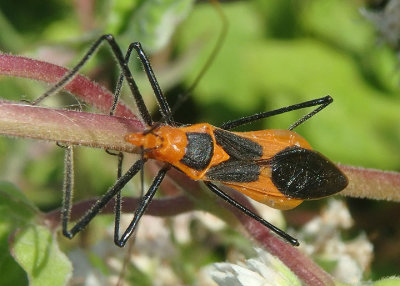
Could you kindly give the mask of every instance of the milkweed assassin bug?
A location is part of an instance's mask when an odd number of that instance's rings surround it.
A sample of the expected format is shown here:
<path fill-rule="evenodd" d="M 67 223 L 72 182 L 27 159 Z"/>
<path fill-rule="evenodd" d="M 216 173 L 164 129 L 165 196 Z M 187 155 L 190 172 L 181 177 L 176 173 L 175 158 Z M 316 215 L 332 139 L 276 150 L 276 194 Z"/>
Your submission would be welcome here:
<path fill-rule="evenodd" d="M 77 73 L 104 41 L 109 44 L 122 72 L 116 88 L 114 103 L 109 115 L 114 115 L 123 81 L 125 78 L 135 100 L 141 119 L 149 128 L 143 132 L 126 135 L 125 140 L 141 148 L 143 156 L 131 166 L 126 173 L 122 174 L 122 155 L 119 155 L 118 180 L 113 185 L 71 229 L 68 228 L 72 200 L 73 182 L 72 147 L 66 145 L 66 172 L 64 186 L 64 196 L 61 216 L 63 233 L 66 237 L 71 238 L 83 229 L 105 206 L 116 195 L 114 243 L 122 248 L 134 231 L 141 217 L 145 212 L 167 172 L 173 167 L 195 180 L 202 180 L 209 189 L 224 200 L 267 227 L 294 246 L 299 245 L 298 240 L 276 227 L 224 193 L 215 183 L 222 183 L 258 201 L 278 209 L 290 209 L 300 204 L 303 200 L 316 199 L 332 195 L 344 189 L 348 182 L 344 174 L 330 161 L 318 152 L 312 150 L 306 140 L 292 130 L 320 111 L 332 102 L 332 98 L 327 96 L 267 112 L 257 114 L 225 123 L 219 128 L 206 123 L 192 125 L 180 126 L 174 121 L 171 109 L 156 79 L 149 60 L 138 42 L 131 43 L 125 57 L 112 35 L 103 35 L 93 45 L 77 65 L 56 84 L 31 104 L 37 104 L 47 97 L 62 89 Z M 121 206 L 121 190 L 142 168 L 148 159 L 155 159 L 165 163 L 142 198 L 131 222 L 120 237 L 119 233 Z M 133 50 L 137 53 L 156 97 L 162 117 L 162 123 L 154 123 L 127 64 Z M 268 130 L 244 132 L 229 132 L 232 128 L 261 119 L 291 111 L 316 106 L 315 109 L 298 120 L 286 130 Z"/>

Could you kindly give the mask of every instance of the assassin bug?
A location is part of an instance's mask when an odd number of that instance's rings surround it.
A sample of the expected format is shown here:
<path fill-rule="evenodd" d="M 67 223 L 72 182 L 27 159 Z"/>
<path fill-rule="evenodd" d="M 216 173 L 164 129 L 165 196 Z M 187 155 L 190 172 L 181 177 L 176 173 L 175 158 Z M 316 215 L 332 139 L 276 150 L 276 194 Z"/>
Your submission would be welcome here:
<path fill-rule="evenodd" d="M 230 204 L 256 220 L 293 245 L 299 245 L 297 240 L 257 215 L 224 193 L 214 182 L 218 182 L 233 188 L 254 199 L 278 209 L 289 209 L 298 205 L 304 200 L 321 198 L 337 193 L 346 187 L 348 182 L 346 176 L 330 161 L 318 152 L 312 150 L 306 140 L 292 130 L 320 111 L 332 102 L 332 98 L 328 96 L 228 122 L 219 128 L 206 123 L 182 126 L 174 122 L 171 110 L 159 86 L 149 61 L 140 44 L 136 42 L 130 45 L 125 58 L 112 35 L 104 35 L 97 40 L 79 63 L 54 86 L 31 104 L 37 104 L 48 96 L 57 92 L 71 80 L 88 59 L 104 41 L 109 44 L 122 71 L 115 94 L 114 104 L 110 113 L 113 114 L 117 104 L 122 83 L 125 78 L 136 102 L 141 118 L 148 128 L 145 132 L 126 135 L 125 140 L 141 148 L 143 156 L 133 164 L 125 174 L 121 174 L 122 156 L 120 154 L 118 180 L 70 230 L 68 226 L 72 197 L 72 146 L 66 146 L 66 171 L 62 212 L 62 226 L 64 235 L 71 238 L 83 229 L 104 207 L 116 195 L 114 243 L 120 247 L 124 246 L 133 232 L 168 171 L 173 167 L 195 180 L 202 180 L 209 189 Z M 155 159 L 165 163 L 142 198 L 130 224 L 120 237 L 119 232 L 121 205 L 120 191 L 141 169 L 148 159 Z M 155 94 L 164 123 L 154 123 L 127 65 L 132 51 L 137 53 Z M 245 132 L 231 132 L 227 130 L 250 122 L 291 111 L 314 106 L 318 107 L 298 120 L 287 130 L 269 130 Z"/>

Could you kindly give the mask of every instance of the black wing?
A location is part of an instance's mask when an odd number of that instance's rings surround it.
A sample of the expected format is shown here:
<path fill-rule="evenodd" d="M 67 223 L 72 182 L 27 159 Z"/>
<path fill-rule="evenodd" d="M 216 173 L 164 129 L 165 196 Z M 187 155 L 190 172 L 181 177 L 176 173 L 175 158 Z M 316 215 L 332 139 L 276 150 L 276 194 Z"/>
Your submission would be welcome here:
<path fill-rule="evenodd" d="M 302 148 L 295 146 L 291 146 L 276 154 L 270 161 L 271 171 L 271 179 L 280 192 L 289 197 L 300 199 L 314 199 L 332 195 L 344 189 L 348 183 L 346 176 L 328 159 L 318 152 Z"/>

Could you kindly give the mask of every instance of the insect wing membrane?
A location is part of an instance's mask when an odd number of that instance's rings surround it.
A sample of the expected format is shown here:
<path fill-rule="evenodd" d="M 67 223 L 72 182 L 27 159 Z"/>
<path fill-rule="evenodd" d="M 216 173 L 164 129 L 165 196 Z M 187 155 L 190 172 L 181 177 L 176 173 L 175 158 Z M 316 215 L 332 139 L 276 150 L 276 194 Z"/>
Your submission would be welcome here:
<path fill-rule="evenodd" d="M 316 199 L 332 195 L 344 189 L 348 183 L 346 176 L 328 159 L 321 154 L 315 151 L 293 146 L 285 149 L 275 155 L 271 160 L 271 175 L 272 181 L 283 194 L 289 197 L 300 199 Z"/>

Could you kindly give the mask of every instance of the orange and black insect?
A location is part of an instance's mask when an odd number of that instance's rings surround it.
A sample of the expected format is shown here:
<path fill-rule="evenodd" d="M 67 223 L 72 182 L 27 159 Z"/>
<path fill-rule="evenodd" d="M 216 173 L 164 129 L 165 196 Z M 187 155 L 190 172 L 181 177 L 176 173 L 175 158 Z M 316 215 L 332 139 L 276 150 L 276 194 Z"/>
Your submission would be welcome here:
<path fill-rule="evenodd" d="M 202 180 L 209 189 L 229 203 L 267 227 L 293 245 L 299 245 L 297 240 L 260 217 L 224 193 L 215 183 L 222 183 L 260 202 L 279 209 L 290 209 L 300 204 L 303 200 L 316 199 L 332 195 L 344 189 L 348 182 L 344 174 L 328 159 L 321 154 L 312 150 L 306 140 L 292 130 L 333 102 L 329 96 L 254 115 L 229 122 L 218 128 L 206 123 L 182 126 L 174 122 L 171 110 L 159 86 L 149 61 L 140 44 L 136 42 L 131 44 L 125 57 L 111 35 L 104 35 L 97 40 L 83 59 L 56 85 L 33 103 L 35 104 L 63 87 L 77 72 L 104 40 L 110 45 L 122 71 L 116 90 L 114 104 L 110 114 L 114 113 L 123 80 L 126 79 L 136 102 L 141 118 L 148 128 L 145 132 L 126 135 L 125 140 L 141 148 L 143 152 L 142 158 L 135 162 L 125 174 L 121 175 L 122 156 L 120 156 L 118 180 L 69 231 L 68 227 L 72 193 L 71 164 L 67 164 L 62 217 L 63 234 L 71 238 L 88 224 L 115 195 L 116 197 L 116 208 L 114 241 L 119 246 L 124 246 L 133 232 L 169 169 L 173 167 L 195 180 Z M 155 159 L 166 163 L 155 177 L 149 189 L 143 196 L 130 224 L 120 238 L 119 233 L 121 202 L 120 192 L 130 179 L 138 173 L 148 159 Z M 133 49 L 137 53 L 153 89 L 163 118 L 163 123 L 154 123 L 127 65 Z M 247 123 L 291 111 L 314 106 L 318 107 L 298 120 L 287 130 L 268 130 L 245 132 L 232 132 L 228 130 Z M 67 148 L 67 163 L 69 153 Z"/>

